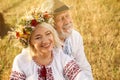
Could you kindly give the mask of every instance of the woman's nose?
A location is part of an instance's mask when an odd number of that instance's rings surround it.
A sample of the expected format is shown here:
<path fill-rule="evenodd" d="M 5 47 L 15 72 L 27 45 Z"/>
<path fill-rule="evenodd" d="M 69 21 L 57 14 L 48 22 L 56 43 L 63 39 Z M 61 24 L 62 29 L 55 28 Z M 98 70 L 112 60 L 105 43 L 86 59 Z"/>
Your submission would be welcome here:
<path fill-rule="evenodd" d="M 48 42 L 48 38 L 47 37 L 43 37 L 42 42 L 43 43 L 47 43 Z"/>

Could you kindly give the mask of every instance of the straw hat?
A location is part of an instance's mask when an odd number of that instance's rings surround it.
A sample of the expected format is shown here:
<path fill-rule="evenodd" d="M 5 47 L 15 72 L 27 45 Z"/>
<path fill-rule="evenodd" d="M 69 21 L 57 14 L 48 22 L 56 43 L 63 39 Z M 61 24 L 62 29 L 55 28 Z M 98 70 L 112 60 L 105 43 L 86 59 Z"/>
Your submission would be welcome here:
<path fill-rule="evenodd" d="M 69 7 L 65 4 L 59 0 L 53 0 L 54 4 L 53 5 L 53 13 L 55 14 L 60 12 L 65 11 L 70 9 L 70 7 Z"/>
<path fill-rule="evenodd" d="M 43 3 L 42 3 L 41 7 L 44 12 L 45 10 L 52 13 L 53 14 L 54 14 L 64 11 L 71 9 L 72 8 L 68 6 L 61 1 L 59 0 L 47 0 Z"/>

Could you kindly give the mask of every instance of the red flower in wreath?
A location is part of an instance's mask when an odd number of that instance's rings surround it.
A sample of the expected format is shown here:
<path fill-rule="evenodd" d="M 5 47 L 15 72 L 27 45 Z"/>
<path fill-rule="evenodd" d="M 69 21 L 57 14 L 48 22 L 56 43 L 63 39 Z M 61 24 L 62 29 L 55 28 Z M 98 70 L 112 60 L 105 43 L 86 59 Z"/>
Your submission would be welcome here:
<path fill-rule="evenodd" d="M 20 37 L 20 33 L 18 32 L 16 32 L 16 37 L 19 38 Z"/>
<path fill-rule="evenodd" d="M 51 17 L 50 14 L 48 14 L 47 10 L 44 14 L 44 18 L 47 19 L 49 19 Z"/>
<path fill-rule="evenodd" d="M 33 19 L 30 24 L 32 24 L 30 25 L 35 27 L 38 23 L 35 19 Z"/>

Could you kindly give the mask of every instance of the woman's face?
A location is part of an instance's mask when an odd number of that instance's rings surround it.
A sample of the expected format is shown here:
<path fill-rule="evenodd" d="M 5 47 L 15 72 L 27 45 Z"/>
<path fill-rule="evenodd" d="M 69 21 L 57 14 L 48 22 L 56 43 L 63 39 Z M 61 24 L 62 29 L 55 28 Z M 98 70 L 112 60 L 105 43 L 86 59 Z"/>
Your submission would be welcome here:
<path fill-rule="evenodd" d="M 34 32 L 32 33 L 30 42 L 31 44 L 31 46 L 32 44 L 35 50 L 36 51 L 42 53 L 48 53 L 52 51 L 54 44 L 54 39 L 52 34 L 50 30 L 44 27 L 38 26 Z"/>

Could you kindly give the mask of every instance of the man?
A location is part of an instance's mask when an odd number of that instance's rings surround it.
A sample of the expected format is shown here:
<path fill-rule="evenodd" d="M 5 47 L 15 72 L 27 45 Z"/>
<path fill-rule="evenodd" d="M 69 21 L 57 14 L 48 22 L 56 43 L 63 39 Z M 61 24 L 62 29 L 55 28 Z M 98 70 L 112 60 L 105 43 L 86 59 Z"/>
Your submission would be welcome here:
<path fill-rule="evenodd" d="M 93 78 L 92 74 L 91 67 L 86 58 L 84 51 L 83 41 L 81 36 L 80 33 L 75 30 L 74 31 L 72 20 L 70 16 L 70 11 L 69 13 L 70 8 L 71 7 L 69 7 L 62 2 L 58 0 L 53 0 L 54 2 L 52 10 L 53 16 L 54 14 L 55 28 L 59 35 L 59 37 L 63 42 L 64 43 L 63 47 L 63 51 L 70 56 L 74 58 L 75 58 L 75 59 L 79 65 L 81 69 L 81 80 L 93 80 Z"/>

